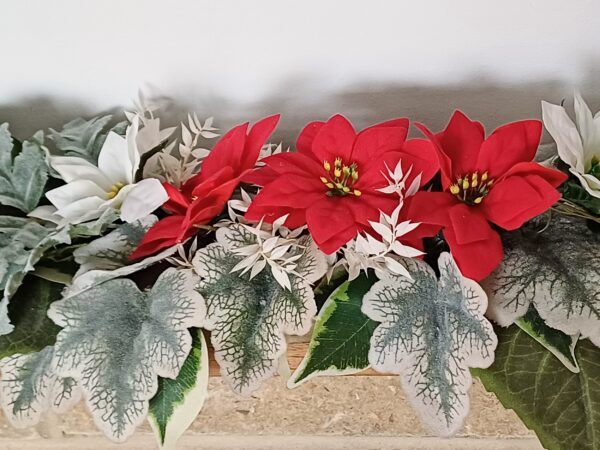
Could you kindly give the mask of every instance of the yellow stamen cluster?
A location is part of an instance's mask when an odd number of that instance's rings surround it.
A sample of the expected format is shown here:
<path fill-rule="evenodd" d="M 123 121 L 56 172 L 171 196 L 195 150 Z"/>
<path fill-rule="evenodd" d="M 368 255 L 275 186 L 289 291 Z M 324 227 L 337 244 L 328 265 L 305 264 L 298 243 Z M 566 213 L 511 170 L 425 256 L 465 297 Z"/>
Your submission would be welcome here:
<path fill-rule="evenodd" d="M 361 191 L 352 187 L 359 177 L 357 167 L 355 163 L 348 165 L 344 165 L 341 158 L 336 158 L 334 162 L 333 167 L 329 161 L 324 161 L 323 166 L 328 176 L 321 176 L 320 180 L 329 190 L 325 193 L 329 196 L 337 195 L 338 196 L 353 195 L 357 197 L 361 196 Z"/>
<path fill-rule="evenodd" d="M 489 178 L 488 172 L 487 171 L 480 175 L 476 172 L 457 178 L 456 182 L 450 185 L 449 190 L 454 195 L 460 200 L 470 205 L 475 205 L 480 204 L 487 195 L 493 184 L 494 180 Z"/>
<path fill-rule="evenodd" d="M 107 199 L 113 199 L 119 192 L 124 186 L 124 184 L 120 182 L 117 182 L 111 186 L 111 190 L 106 194 Z"/>

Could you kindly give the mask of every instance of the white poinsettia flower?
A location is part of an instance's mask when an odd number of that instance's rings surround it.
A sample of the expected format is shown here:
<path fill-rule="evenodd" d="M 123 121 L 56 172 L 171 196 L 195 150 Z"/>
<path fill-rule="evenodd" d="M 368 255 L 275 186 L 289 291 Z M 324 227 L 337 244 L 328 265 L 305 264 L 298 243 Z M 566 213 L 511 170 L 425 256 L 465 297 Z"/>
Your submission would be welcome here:
<path fill-rule="evenodd" d="M 113 132 L 109 133 L 100 152 L 97 167 L 82 158 L 65 156 L 50 157 L 50 164 L 67 184 L 47 192 L 46 196 L 57 210 L 53 213 L 71 223 L 80 223 L 98 218 L 108 208 L 119 209 L 121 221 L 130 222 L 143 218 L 159 207 L 169 198 L 159 179 L 150 178 L 135 182 L 135 177 L 140 165 L 140 152 L 136 143 L 139 121 L 136 116 L 128 128 L 124 138 Z"/>
<path fill-rule="evenodd" d="M 574 106 L 576 118 L 575 124 L 568 115 L 564 107 L 542 101 L 542 108 L 544 125 L 556 142 L 559 156 L 564 162 L 570 166 L 570 172 L 574 174 L 589 194 L 600 199 L 600 111 L 593 115 L 588 106 L 577 91 L 574 97 Z"/>

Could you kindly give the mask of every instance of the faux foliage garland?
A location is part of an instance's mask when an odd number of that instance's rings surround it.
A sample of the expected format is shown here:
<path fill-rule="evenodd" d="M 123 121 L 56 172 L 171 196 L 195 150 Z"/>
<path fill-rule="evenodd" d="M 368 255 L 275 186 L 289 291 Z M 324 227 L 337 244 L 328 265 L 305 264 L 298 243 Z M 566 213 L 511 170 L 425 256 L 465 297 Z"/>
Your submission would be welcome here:
<path fill-rule="evenodd" d="M 124 442 L 147 417 L 162 447 L 172 447 L 200 411 L 208 388 L 207 332 L 224 380 L 236 392 L 246 396 L 275 374 L 286 351 L 286 336 L 313 333 L 304 360 L 287 381 L 291 389 L 315 377 L 351 374 L 368 368 L 400 376 L 403 388 L 428 430 L 443 437 L 457 433 L 469 411 L 469 391 L 473 374 L 509 408 L 514 409 L 548 449 L 594 449 L 600 447 L 600 233 L 600 120 L 576 93 L 574 124 L 562 107 L 542 102 L 544 122 L 557 144 L 558 155 L 542 163 L 534 162 L 543 124 L 534 120 L 508 123 L 486 136 L 482 125 L 457 111 L 439 134 L 417 123 L 426 138 L 408 139 L 409 120 L 394 119 L 357 132 L 343 115 L 308 124 L 300 133 L 293 152 L 267 143 L 280 116 L 237 126 L 219 138 L 211 118 L 202 123 L 194 113 L 177 128 L 162 128 L 154 107 L 142 101 L 116 126 L 110 116 L 75 121 L 22 142 L 11 136 L 7 123 L 0 126 L 0 403 L 7 418 L 17 427 L 34 426 L 47 411 L 64 412 L 83 398 L 98 427 L 113 441 Z"/>

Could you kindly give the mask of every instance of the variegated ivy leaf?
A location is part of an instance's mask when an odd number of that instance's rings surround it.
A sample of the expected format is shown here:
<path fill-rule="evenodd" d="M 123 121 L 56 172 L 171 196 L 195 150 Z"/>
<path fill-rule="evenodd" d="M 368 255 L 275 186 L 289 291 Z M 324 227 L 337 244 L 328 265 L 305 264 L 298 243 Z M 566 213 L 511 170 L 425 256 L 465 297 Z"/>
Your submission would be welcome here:
<path fill-rule="evenodd" d="M 145 218 L 129 223 L 122 224 L 116 229 L 105 236 L 97 239 L 82 247 L 80 247 L 73 252 L 74 260 L 81 265 L 75 276 L 79 276 L 91 270 L 113 270 L 128 265 L 130 262 L 128 258 L 137 246 L 148 229 L 158 221 L 157 216 L 150 215 Z"/>
<path fill-rule="evenodd" d="M 47 250 L 56 245 L 71 242 L 67 227 L 53 229 L 42 226 L 32 219 L 4 216 L 0 216 L 0 290 L 3 290 L 3 297 L 0 303 L 0 336 L 11 332 L 13 328 L 8 317 L 8 303 L 22 282 L 25 275 L 33 270 L 35 265 L 41 258 Z"/>
<path fill-rule="evenodd" d="M 99 153 L 109 132 L 113 131 L 120 135 L 124 134 L 127 123 L 123 121 L 111 128 L 107 126 L 113 117 L 110 115 L 97 117 L 87 120 L 80 118 L 75 119 L 64 125 L 61 131 L 50 130 L 49 138 L 53 141 L 58 150 L 67 156 L 74 156 L 84 158 L 93 164 L 97 163 Z"/>
<path fill-rule="evenodd" d="M 313 291 L 309 285 L 322 277 L 326 270 L 325 258 L 308 237 L 300 239 L 301 246 L 292 246 L 290 250 L 298 256 L 294 273 L 288 273 L 291 289 L 282 288 L 269 268 L 264 268 L 250 280 L 250 275 L 232 271 L 245 257 L 235 253 L 235 249 L 256 243 L 256 236 L 241 225 L 234 224 L 219 233 L 217 242 L 198 251 L 193 261 L 194 267 L 202 279 L 199 285 L 199 291 L 206 301 L 207 311 L 206 328 L 212 330 L 211 341 L 215 349 L 215 358 L 220 365 L 222 377 L 236 392 L 247 395 L 258 388 L 262 382 L 276 373 L 279 359 L 286 351 L 285 334 L 304 335 L 310 328 L 316 309 Z"/>
<path fill-rule="evenodd" d="M 440 276 L 439 281 L 432 268 L 423 261 L 406 259 L 405 264 L 412 278 L 392 276 L 376 283 L 364 297 L 362 311 L 373 320 L 381 323 L 375 330 L 371 339 L 369 358 L 371 366 L 378 371 L 400 374 L 401 381 L 408 398 L 416 409 L 424 423 L 431 431 L 442 436 L 451 436 L 459 430 L 469 410 L 469 400 L 468 391 L 472 383 L 469 367 L 487 368 L 493 361 L 497 339 L 491 324 L 483 316 L 487 306 L 487 296 L 477 283 L 462 276 L 450 254 L 442 253 L 438 261 Z"/>
<path fill-rule="evenodd" d="M 488 316 L 501 325 L 506 326 L 526 314 L 532 303 L 539 314 L 549 326 L 570 335 L 580 334 L 582 338 L 589 338 L 595 345 L 600 346 L 600 258 L 597 253 L 600 246 L 600 234 L 593 234 L 580 219 L 572 219 L 555 217 L 543 232 L 538 232 L 539 224 L 535 223 L 521 230 L 503 235 L 505 257 L 498 269 L 482 283 L 490 299 L 490 307 L 487 312 Z"/>
<path fill-rule="evenodd" d="M 49 410 L 62 414 L 81 399 L 81 392 L 73 378 L 63 378 L 57 375 L 53 369 L 52 362 L 54 351 L 54 346 L 48 346 L 38 352 L 26 354 L 16 354 L 0 360 L 0 404 L 5 415 L 14 427 L 23 428 L 36 425 L 44 413 Z"/>
<path fill-rule="evenodd" d="M 163 449 L 174 449 L 178 440 L 192 423 L 201 410 L 208 393 L 209 371 L 209 360 L 206 342 L 201 329 L 192 329 L 192 348 L 176 379 L 160 378 L 158 392 L 150 401 L 149 420 L 151 426 L 155 432 L 159 445 Z"/>
<path fill-rule="evenodd" d="M 37 206 L 42 195 L 48 176 L 47 166 L 44 153 L 42 149 L 43 133 L 39 132 L 34 135 L 31 141 L 23 141 L 21 149 L 13 159 L 14 150 L 12 138 L 8 130 L 8 124 L 0 124 L 0 204 L 14 207 L 26 212 L 30 212 Z"/>
<path fill-rule="evenodd" d="M 188 328 L 202 325 L 205 304 L 195 290 L 198 278 L 191 270 L 179 270 L 171 268 L 162 273 L 151 290 L 144 292 L 140 291 L 132 280 L 124 279 L 113 279 L 52 304 L 47 315 L 63 329 L 57 336 L 53 366 L 58 376 L 75 378 L 82 390 L 88 407 L 97 426 L 111 439 L 122 443 L 147 416 L 149 399 L 156 393 L 158 385 L 157 376 L 175 379 L 190 350 L 192 341 Z"/>

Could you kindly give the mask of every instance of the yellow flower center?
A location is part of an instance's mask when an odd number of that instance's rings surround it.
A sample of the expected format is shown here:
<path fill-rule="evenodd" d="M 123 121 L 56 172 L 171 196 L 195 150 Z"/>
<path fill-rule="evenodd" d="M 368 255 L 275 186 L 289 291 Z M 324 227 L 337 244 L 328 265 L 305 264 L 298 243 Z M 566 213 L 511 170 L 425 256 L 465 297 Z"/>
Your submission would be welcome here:
<path fill-rule="evenodd" d="M 324 161 L 323 166 L 327 175 L 319 177 L 321 181 L 328 189 L 325 194 L 330 197 L 335 196 L 340 196 L 353 195 L 358 197 L 362 194 L 360 190 L 353 188 L 353 185 L 357 182 L 359 175 L 356 163 L 352 163 L 348 165 L 343 164 L 342 159 L 338 157 L 335 159 L 333 167 L 329 161 Z"/>
<path fill-rule="evenodd" d="M 464 203 L 471 205 L 476 205 L 481 203 L 488 194 L 493 184 L 494 180 L 489 178 L 488 172 L 486 171 L 480 176 L 477 171 L 457 178 L 455 183 L 450 185 L 449 189 L 451 193 Z"/>
<path fill-rule="evenodd" d="M 124 183 L 118 182 L 114 184 L 111 187 L 110 191 L 107 192 L 106 196 L 108 200 L 112 199 L 117 196 L 117 195 L 121 189 L 125 186 Z"/>

